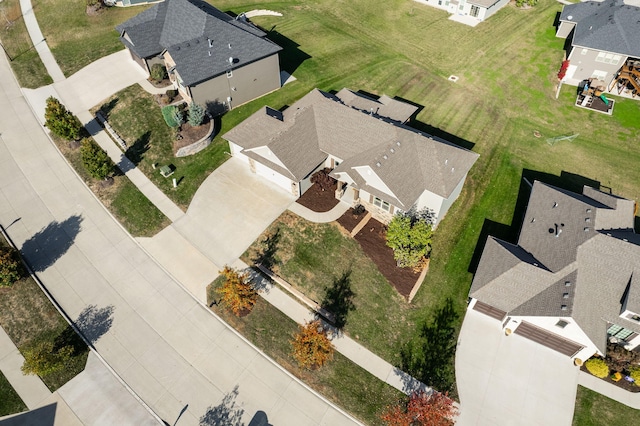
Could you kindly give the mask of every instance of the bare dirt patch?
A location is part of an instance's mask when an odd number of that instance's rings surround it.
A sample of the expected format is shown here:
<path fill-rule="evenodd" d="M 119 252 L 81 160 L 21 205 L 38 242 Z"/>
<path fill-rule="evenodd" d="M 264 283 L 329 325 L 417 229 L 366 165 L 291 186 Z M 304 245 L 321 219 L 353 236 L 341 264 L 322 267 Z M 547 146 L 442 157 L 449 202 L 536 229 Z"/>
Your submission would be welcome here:
<path fill-rule="evenodd" d="M 386 226 L 380 222 L 372 218 L 367 224 L 355 237 L 365 253 L 376 265 L 381 273 L 396 290 L 407 299 L 411 291 L 420 274 L 409 268 L 402 268 L 398 267 L 393 256 L 393 250 L 387 246 L 385 240 Z"/>
<path fill-rule="evenodd" d="M 353 208 L 351 208 L 341 216 L 337 221 L 342 227 L 350 233 L 364 218 L 368 212 L 365 209 L 361 214 L 357 214 Z"/>

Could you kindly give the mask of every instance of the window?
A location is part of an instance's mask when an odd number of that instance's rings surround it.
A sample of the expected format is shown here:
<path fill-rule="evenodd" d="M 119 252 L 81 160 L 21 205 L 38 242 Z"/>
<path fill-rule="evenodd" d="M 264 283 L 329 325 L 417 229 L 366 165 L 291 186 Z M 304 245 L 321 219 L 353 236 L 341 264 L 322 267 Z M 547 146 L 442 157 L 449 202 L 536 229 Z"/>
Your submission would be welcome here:
<path fill-rule="evenodd" d="M 608 64 L 617 65 L 618 65 L 621 59 L 621 55 L 616 55 L 609 53 L 601 52 L 597 54 L 596 61 L 596 62 L 600 62 Z"/>
<path fill-rule="evenodd" d="M 560 328 L 565 328 L 568 324 L 568 322 L 563 320 L 559 320 L 555 325 Z"/>
<path fill-rule="evenodd" d="M 386 211 L 389 211 L 390 209 L 390 205 L 388 202 L 384 201 L 377 197 L 374 197 L 373 203 L 375 206 L 380 208 Z"/>
<path fill-rule="evenodd" d="M 607 73 L 606 71 L 594 70 L 593 75 L 592 73 L 592 78 L 602 81 L 604 81 L 607 75 Z"/>
<path fill-rule="evenodd" d="M 470 15 L 473 17 L 477 17 L 479 13 L 479 7 L 475 5 L 472 5 L 471 8 Z"/>
<path fill-rule="evenodd" d="M 231 70 L 229 70 L 226 72 L 227 78 L 231 78 L 233 75 L 233 71 Z"/>

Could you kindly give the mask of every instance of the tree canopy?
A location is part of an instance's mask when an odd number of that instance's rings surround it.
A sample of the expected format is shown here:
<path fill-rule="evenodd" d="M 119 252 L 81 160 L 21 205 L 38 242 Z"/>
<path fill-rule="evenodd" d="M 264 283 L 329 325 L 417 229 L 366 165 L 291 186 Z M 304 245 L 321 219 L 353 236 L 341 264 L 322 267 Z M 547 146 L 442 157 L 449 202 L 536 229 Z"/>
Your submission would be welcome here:
<path fill-rule="evenodd" d="M 457 412 L 452 400 L 445 394 L 434 392 L 430 394 L 421 391 L 412 394 L 406 403 L 401 402 L 393 406 L 388 407 L 381 417 L 387 426 L 450 426 L 454 424 L 453 420 Z"/>
<path fill-rule="evenodd" d="M 75 140 L 79 139 L 82 126 L 78 119 L 57 99 L 51 96 L 46 100 L 45 117 L 45 125 L 53 133 L 58 136 L 68 140 Z"/>
<path fill-rule="evenodd" d="M 292 354 L 300 366 L 307 369 L 314 369 L 320 367 L 333 358 L 334 348 L 319 320 L 315 320 L 304 325 L 299 325 L 299 331 L 291 342 L 292 346 Z"/>
<path fill-rule="evenodd" d="M 247 274 L 242 274 L 226 265 L 221 274 L 225 278 L 225 282 L 217 291 L 221 296 L 221 304 L 227 307 L 237 316 L 250 312 L 257 301 L 258 294 L 256 290 L 249 284 Z"/>
<path fill-rule="evenodd" d="M 86 139 L 82 142 L 81 151 L 81 155 L 83 164 L 89 174 L 96 179 L 106 179 L 113 171 L 115 166 L 113 162 L 106 152 L 96 143 L 92 140 Z"/>
<path fill-rule="evenodd" d="M 0 287 L 9 287 L 22 276 L 22 266 L 15 249 L 0 247 Z"/>
<path fill-rule="evenodd" d="M 394 257 L 399 267 L 418 267 L 423 260 L 427 258 L 431 251 L 432 233 L 432 226 L 430 222 L 423 217 L 413 217 L 407 214 L 396 214 L 388 225 L 386 237 L 387 245 L 394 250 Z"/>

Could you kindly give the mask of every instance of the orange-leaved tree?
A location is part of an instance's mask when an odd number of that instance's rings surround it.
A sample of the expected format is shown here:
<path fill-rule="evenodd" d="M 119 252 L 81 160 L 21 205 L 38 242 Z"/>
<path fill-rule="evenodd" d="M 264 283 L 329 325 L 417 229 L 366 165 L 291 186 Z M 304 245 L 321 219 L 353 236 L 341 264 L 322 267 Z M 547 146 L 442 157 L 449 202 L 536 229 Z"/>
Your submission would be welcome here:
<path fill-rule="evenodd" d="M 314 369 L 320 367 L 333 358 L 334 348 L 319 320 L 316 320 L 299 326 L 299 331 L 291 342 L 292 346 L 292 354 L 301 367 L 308 369 Z"/>
<path fill-rule="evenodd" d="M 430 394 L 420 391 L 412 394 L 409 399 L 408 404 L 403 402 L 387 408 L 381 417 L 384 422 L 389 426 L 449 426 L 454 424 L 453 418 L 457 415 L 457 410 L 452 401 L 447 395 L 435 391 Z"/>
<path fill-rule="evenodd" d="M 217 291 L 221 296 L 221 304 L 231 309 L 234 314 L 238 316 L 249 313 L 255 304 L 258 296 L 257 291 L 252 287 L 248 281 L 248 276 L 245 274 L 241 274 L 235 269 L 225 266 L 224 270 L 219 273 L 226 279 L 224 283 Z"/>

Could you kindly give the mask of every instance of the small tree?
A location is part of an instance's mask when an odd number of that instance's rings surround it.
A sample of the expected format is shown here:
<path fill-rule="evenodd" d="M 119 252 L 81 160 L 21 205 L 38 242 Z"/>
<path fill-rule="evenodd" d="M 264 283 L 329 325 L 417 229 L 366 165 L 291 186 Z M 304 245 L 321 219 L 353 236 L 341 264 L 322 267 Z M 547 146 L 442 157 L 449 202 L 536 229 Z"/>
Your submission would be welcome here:
<path fill-rule="evenodd" d="M 418 267 L 423 260 L 431 253 L 432 229 L 431 223 L 422 218 L 412 219 L 409 215 L 399 214 L 394 216 L 388 227 L 386 237 L 386 243 L 394 252 L 394 257 L 399 267 Z"/>
<path fill-rule="evenodd" d="M 408 403 L 400 403 L 396 405 L 388 407 L 381 417 L 384 422 L 389 426 L 449 426 L 454 424 L 453 417 L 457 414 L 457 410 L 454 406 L 452 400 L 445 394 L 434 392 L 428 395 L 422 391 L 411 394 Z"/>
<path fill-rule="evenodd" d="M 86 139 L 82 142 L 81 151 L 81 156 L 83 164 L 89 174 L 96 179 L 106 179 L 113 171 L 115 166 L 113 162 L 106 152 L 96 143 L 92 140 Z"/>
<path fill-rule="evenodd" d="M 225 266 L 224 270 L 220 272 L 225 277 L 225 282 L 217 291 L 221 296 L 221 303 L 231 309 L 234 314 L 238 316 L 245 314 L 251 311 L 257 300 L 258 295 L 256 290 L 248 283 L 248 278 L 246 274 L 241 274 L 235 269 Z"/>
<path fill-rule="evenodd" d="M 606 378 L 609 374 L 609 367 L 603 359 L 599 358 L 590 358 L 585 362 L 585 366 L 588 371 L 593 375 L 600 378 Z"/>
<path fill-rule="evenodd" d="M 165 66 L 159 63 L 153 64 L 150 70 L 150 76 L 153 80 L 157 81 L 161 81 L 167 78 L 168 77 L 167 70 Z"/>
<path fill-rule="evenodd" d="M 45 116 L 45 126 L 51 130 L 51 132 L 58 136 L 68 140 L 75 140 L 79 139 L 82 126 L 76 117 L 57 99 L 53 97 L 49 97 L 46 101 Z"/>
<path fill-rule="evenodd" d="M 194 127 L 199 126 L 203 123 L 205 115 L 205 109 L 201 105 L 194 103 L 189 104 L 188 117 L 188 121 L 190 125 Z"/>
<path fill-rule="evenodd" d="M 12 248 L 6 248 L 2 247 L 0 250 L 0 287 L 9 287 L 21 277 L 23 270 L 16 250 Z"/>
<path fill-rule="evenodd" d="M 320 367 L 333 358 L 334 348 L 319 320 L 315 320 L 304 325 L 299 325 L 299 331 L 291 342 L 292 346 L 292 354 L 300 366 L 307 369 L 314 369 Z"/>
<path fill-rule="evenodd" d="M 49 340 L 45 340 L 24 349 L 23 354 L 25 360 L 21 369 L 24 374 L 28 374 L 42 376 L 53 373 L 62 369 L 68 364 L 73 354 L 73 348 L 70 346 L 65 346 L 55 351 L 53 342 Z"/>

